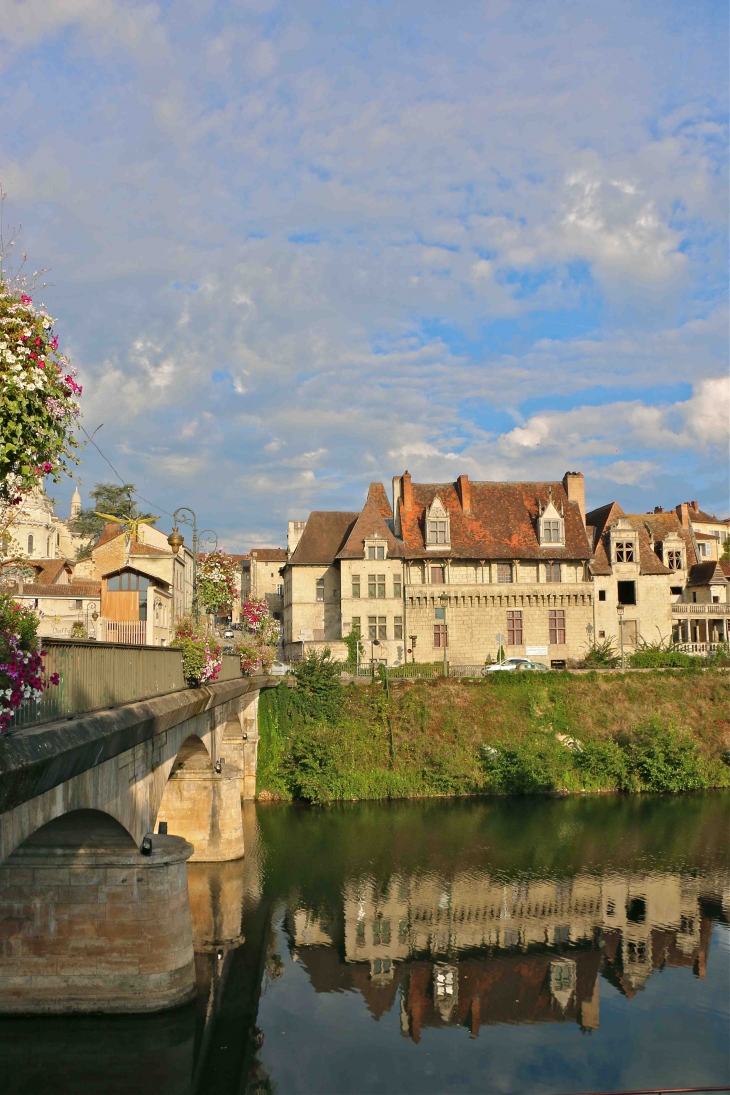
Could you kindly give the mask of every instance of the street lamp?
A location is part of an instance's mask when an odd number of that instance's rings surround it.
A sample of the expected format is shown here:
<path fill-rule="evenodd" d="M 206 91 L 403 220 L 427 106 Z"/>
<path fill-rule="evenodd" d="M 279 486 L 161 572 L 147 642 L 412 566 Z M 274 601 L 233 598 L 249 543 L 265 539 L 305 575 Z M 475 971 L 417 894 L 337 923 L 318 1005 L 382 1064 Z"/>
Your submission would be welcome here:
<path fill-rule="evenodd" d="M 97 610 L 97 605 L 93 602 L 89 602 L 86 607 L 86 632 L 89 637 L 89 610 L 93 608 L 93 612 L 91 614 L 91 618 L 94 623 L 99 619 L 99 614 Z M 96 630 L 94 633 L 94 637 L 96 637 Z"/>
<path fill-rule="evenodd" d="M 173 514 L 173 529 L 167 540 L 174 555 L 177 555 L 184 542 L 184 538 L 178 529 L 178 520 L 183 524 L 192 526 L 193 535 L 192 539 L 193 569 L 193 587 L 192 608 L 193 616 L 197 622 L 198 616 L 197 579 L 198 556 L 200 544 L 203 536 L 210 536 L 215 545 L 213 550 L 217 549 L 217 535 L 211 530 L 207 529 L 198 535 L 196 514 L 191 508 L 183 506 L 175 510 Z"/>
<path fill-rule="evenodd" d="M 624 605 L 618 603 L 617 609 L 619 632 L 621 659 L 621 667 L 623 671 L 625 668 L 624 643 L 623 621 L 625 609 Z"/>
<path fill-rule="evenodd" d="M 446 612 L 446 607 L 449 601 L 448 595 L 445 592 L 440 594 L 439 600 L 440 600 L 442 607 L 444 625 L 443 636 L 443 676 L 447 677 L 447 654 L 448 630 Z"/>
<path fill-rule="evenodd" d="M 409 637 L 411 645 L 412 661 L 415 665 L 415 649 L 417 641 L 417 635 L 411 635 Z"/>
<path fill-rule="evenodd" d="M 375 671 L 375 667 L 374 648 L 381 645 L 379 640 L 376 638 L 371 640 L 371 675 L 374 682 Z"/>

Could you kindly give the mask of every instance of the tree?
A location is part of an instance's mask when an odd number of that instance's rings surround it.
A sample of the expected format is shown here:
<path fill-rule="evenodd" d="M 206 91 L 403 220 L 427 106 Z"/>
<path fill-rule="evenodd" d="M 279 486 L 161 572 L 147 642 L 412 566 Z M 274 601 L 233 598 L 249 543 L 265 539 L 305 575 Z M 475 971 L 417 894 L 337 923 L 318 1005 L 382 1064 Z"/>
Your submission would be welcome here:
<path fill-rule="evenodd" d="M 80 514 L 69 522 L 71 531 L 77 535 L 92 538 L 102 531 L 106 523 L 97 510 L 119 518 L 127 517 L 133 519 L 139 516 L 139 509 L 134 500 L 136 489 L 133 483 L 120 485 L 104 483 L 98 483 L 90 493 L 95 505 L 91 508 L 83 509 Z"/>
<path fill-rule="evenodd" d="M 725 539 L 722 552 L 720 556 L 720 561 L 726 561 L 730 562 L 730 534 Z"/>

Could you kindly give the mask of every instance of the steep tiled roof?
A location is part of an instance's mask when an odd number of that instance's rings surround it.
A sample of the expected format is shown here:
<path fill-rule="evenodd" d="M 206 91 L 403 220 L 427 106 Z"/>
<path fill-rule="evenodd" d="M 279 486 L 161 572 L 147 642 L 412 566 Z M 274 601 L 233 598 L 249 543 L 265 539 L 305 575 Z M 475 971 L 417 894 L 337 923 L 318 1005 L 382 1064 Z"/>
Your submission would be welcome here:
<path fill-rule="evenodd" d="M 595 527 L 595 557 L 592 566 L 593 574 L 606 577 L 612 573 L 610 561 L 610 529 L 621 518 L 628 520 L 631 526 L 638 534 L 640 573 L 645 574 L 667 574 L 671 573 L 652 548 L 652 539 L 658 543 L 670 532 L 679 534 L 686 543 L 688 567 L 696 561 L 690 537 L 682 528 L 675 514 L 625 514 L 617 502 L 613 502 L 588 513 L 586 517 L 586 523 Z"/>
<path fill-rule="evenodd" d="M 726 578 L 730 578 L 730 560 L 720 559 L 719 562 L 719 566 Z"/>
<path fill-rule="evenodd" d="M 722 585 L 726 584 L 726 577 L 720 564 L 714 560 L 704 562 L 695 564 L 690 570 L 687 584 L 691 586 Z"/>
<path fill-rule="evenodd" d="M 45 560 L 39 561 L 42 565 L 39 567 L 38 578 L 38 584 L 48 585 L 58 583 L 64 571 L 67 571 L 70 576 L 72 569 L 65 558 L 58 559 Z"/>
<path fill-rule="evenodd" d="M 23 583 L 22 596 L 61 598 L 65 597 L 72 598 L 79 598 L 100 597 L 101 582 L 74 582 L 66 584 Z"/>
<path fill-rule="evenodd" d="M 260 561 L 282 562 L 286 562 L 287 558 L 287 551 L 283 548 L 268 548 L 255 548 L 250 551 L 250 558 L 255 558 Z"/>
<path fill-rule="evenodd" d="M 382 483 L 378 482 L 370 482 L 367 500 L 374 502 L 383 518 L 390 519 L 393 517 L 393 511 Z"/>
<path fill-rule="evenodd" d="M 565 527 L 565 547 L 559 550 L 561 557 L 568 559 L 589 559 L 592 554 L 577 502 L 569 502 L 562 482 L 470 482 L 470 512 L 463 510 L 456 483 L 436 484 L 411 484 L 412 504 L 407 510 L 401 502 L 399 509 L 405 557 L 410 558 L 436 557 L 440 554 L 453 558 L 482 559 L 553 559 L 556 553 L 555 547 L 540 545 L 538 535 L 539 502 L 546 507 L 551 489 L 553 504 L 564 509 Z M 441 552 L 427 551 L 424 538 L 426 509 L 437 495 L 450 514 L 451 548 Z"/>
<path fill-rule="evenodd" d="M 688 514 L 691 522 L 716 524 L 721 523 L 727 523 L 730 519 L 726 518 L 719 518 L 714 515 L 710 515 L 703 511 L 697 506 L 691 503 L 685 503 L 688 507 Z"/>
<path fill-rule="evenodd" d="M 99 534 L 93 547 L 97 548 L 118 537 L 123 533 L 121 526 L 108 522 Z"/>
<path fill-rule="evenodd" d="M 334 561 L 359 515 L 358 513 L 337 511 L 313 511 L 309 516 L 302 536 L 289 562 L 293 565 L 329 565 Z"/>
<path fill-rule="evenodd" d="M 392 557 L 399 557 L 403 555 L 403 545 L 401 541 L 397 540 L 382 514 L 375 499 L 370 496 L 349 534 L 346 542 L 337 557 L 343 559 L 363 558 L 364 550 L 364 541 L 367 536 L 377 535 L 386 539 L 388 544 L 388 554 Z"/>

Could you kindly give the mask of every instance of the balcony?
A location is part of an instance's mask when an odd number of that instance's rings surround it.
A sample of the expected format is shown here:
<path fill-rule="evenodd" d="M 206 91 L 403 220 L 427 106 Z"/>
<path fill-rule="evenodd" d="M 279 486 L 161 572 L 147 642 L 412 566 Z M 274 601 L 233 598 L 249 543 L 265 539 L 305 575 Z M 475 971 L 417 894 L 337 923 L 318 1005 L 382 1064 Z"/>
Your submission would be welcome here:
<path fill-rule="evenodd" d="M 671 607 L 672 615 L 679 616 L 704 616 L 708 615 L 721 616 L 730 616 L 730 603 L 720 604 L 672 603 Z"/>
<path fill-rule="evenodd" d="M 499 608 L 544 607 L 563 607 L 592 604 L 593 594 L 593 584 L 587 582 L 519 583 L 452 584 L 424 584 L 410 583 L 405 586 L 405 596 L 408 604 L 418 607 L 441 606 L 440 597 L 445 594 L 448 598 L 447 608 L 469 607 L 482 605 Z"/>

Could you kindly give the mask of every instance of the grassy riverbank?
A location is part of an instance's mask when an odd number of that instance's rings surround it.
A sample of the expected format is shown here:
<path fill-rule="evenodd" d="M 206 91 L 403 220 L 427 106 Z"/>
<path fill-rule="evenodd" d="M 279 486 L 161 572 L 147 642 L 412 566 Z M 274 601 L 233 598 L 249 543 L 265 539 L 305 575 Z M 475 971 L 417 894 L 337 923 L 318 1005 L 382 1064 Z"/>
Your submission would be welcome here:
<path fill-rule="evenodd" d="M 600 791 L 678 791 L 730 786 L 730 735 L 727 717 L 730 683 L 727 672 L 680 670 L 634 674 L 499 674 L 481 682 L 421 681 L 391 683 L 389 696 L 382 684 L 341 686 L 334 671 L 313 663 L 300 677 L 296 690 L 284 686 L 262 694 L 259 709 L 260 739 L 257 788 L 262 797 L 299 798 L 318 803 L 336 800 L 402 798 L 419 796 Z"/>

